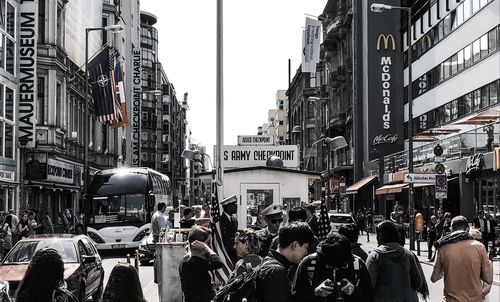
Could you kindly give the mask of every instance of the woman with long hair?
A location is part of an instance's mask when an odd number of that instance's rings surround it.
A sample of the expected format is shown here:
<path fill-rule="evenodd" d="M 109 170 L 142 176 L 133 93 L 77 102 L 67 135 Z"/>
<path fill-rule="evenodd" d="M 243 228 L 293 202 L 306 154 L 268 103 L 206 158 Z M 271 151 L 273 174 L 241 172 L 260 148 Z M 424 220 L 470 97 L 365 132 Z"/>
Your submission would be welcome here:
<path fill-rule="evenodd" d="M 64 264 L 61 257 L 55 249 L 49 248 L 37 251 L 33 257 L 20 284 L 16 293 L 16 302 L 42 302 L 65 301 L 77 301 L 77 299 L 68 291 L 62 287 L 64 279 Z"/>
<path fill-rule="evenodd" d="M 101 302 L 117 302 L 121 301 L 138 302 L 146 302 L 146 301 L 143 295 L 142 289 L 137 271 L 132 265 L 119 263 L 115 266 L 111 272 L 109 279 L 102 297 Z"/>

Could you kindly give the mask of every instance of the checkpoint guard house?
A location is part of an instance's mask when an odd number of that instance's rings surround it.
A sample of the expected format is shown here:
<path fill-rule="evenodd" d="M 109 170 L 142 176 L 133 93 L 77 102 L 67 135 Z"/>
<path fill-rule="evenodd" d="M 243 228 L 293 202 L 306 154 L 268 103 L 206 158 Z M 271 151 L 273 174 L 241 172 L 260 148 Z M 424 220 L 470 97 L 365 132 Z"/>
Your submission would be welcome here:
<path fill-rule="evenodd" d="M 260 136 L 238 136 L 238 146 L 224 146 L 223 150 L 224 172 L 224 198 L 235 194 L 237 198 L 238 209 L 237 216 L 240 229 L 246 227 L 247 213 L 257 217 L 264 208 L 273 203 L 279 203 L 283 205 L 285 211 L 304 202 L 308 201 L 309 187 L 316 181 L 320 181 L 320 173 L 299 170 L 299 151 L 297 145 L 274 145 L 272 137 Z M 211 172 L 206 172 L 199 175 L 200 179 L 207 184 L 211 181 Z M 268 161 L 272 155 L 280 158 L 274 158 Z"/>

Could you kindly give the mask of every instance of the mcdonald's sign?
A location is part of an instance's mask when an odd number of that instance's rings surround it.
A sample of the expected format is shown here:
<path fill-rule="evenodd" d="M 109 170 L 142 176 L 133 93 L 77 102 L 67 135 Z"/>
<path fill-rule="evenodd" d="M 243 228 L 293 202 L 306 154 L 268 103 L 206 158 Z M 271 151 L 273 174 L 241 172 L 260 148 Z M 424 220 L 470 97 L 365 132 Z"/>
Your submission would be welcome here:
<path fill-rule="evenodd" d="M 381 42 L 383 42 L 383 49 L 388 50 L 390 47 L 394 52 L 396 49 L 396 43 L 393 35 L 391 34 L 386 35 L 384 34 L 380 34 L 377 40 L 376 47 L 377 51 L 381 49 Z M 391 44 L 388 43 L 391 42 Z"/>

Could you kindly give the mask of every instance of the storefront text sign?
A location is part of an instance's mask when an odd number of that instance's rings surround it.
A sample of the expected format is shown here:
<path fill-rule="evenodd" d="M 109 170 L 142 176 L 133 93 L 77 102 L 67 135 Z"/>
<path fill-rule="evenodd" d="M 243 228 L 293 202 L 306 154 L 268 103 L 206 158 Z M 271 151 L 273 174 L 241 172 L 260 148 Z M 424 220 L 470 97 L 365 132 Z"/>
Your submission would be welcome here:
<path fill-rule="evenodd" d="M 72 164 L 49 158 L 47 165 L 47 180 L 53 182 L 60 183 L 73 184 L 74 178 L 74 165 Z"/>
<path fill-rule="evenodd" d="M 469 158 L 467 162 L 466 169 L 466 174 L 469 174 L 474 171 L 477 171 L 481 170 L 483 162 L 483 155 L 482 153 L 478 153 L 471 156 Z"/>
<path fill-rule="evenodd" d="M 14 171 L 10 171 L 0 170 L 0 181 L 2 181 L 13 182 L 15 179 L 15 173 Z"/>
<path fill-rule="evenodd" d="M 266 166 L 266 162 L 269 157 L 275 155 L 282 159 L 284 168 L 297 168 L 299 163 L 298 152 L 298 146 L 294 145 L 279 145 L 277 146 L 223 146 L 223 159 L 225 168 L 240 168 L 245 167 Z"/>

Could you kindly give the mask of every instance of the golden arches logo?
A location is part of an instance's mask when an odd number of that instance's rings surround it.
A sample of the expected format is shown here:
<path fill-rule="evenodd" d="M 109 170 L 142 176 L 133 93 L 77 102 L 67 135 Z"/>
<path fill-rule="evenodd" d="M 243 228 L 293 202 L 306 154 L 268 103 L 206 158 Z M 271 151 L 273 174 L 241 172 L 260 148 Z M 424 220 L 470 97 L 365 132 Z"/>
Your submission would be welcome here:
<path fill-rule="evenodd" d="M 392 48 L 393 51 L 397 50 L 396 49 L 396 44 L 394 36 L 391 34 L 386 35 L 384 34 L 380 34 L 377 40 L 376 49 L 380 51 L 381 41 L 383 41 L 383 49 L 387 49 Z M 391 42 L 390 44 L 388 43 Z"/>

